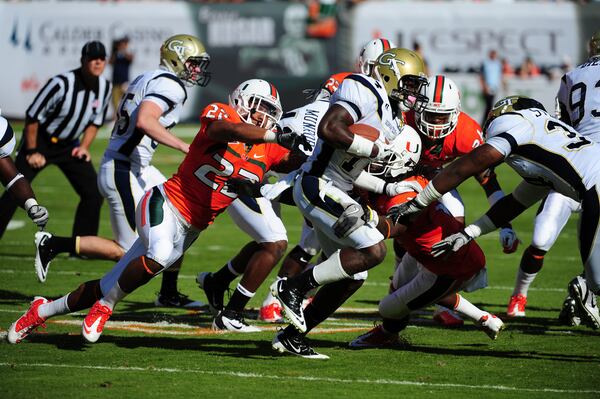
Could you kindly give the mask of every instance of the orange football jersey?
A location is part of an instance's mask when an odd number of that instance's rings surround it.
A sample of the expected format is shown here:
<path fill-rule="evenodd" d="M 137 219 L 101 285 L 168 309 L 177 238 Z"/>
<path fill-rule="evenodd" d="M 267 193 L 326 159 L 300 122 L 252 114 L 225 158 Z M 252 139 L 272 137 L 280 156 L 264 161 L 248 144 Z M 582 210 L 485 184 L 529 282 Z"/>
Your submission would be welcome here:
<path fill-rule="evenodd" d="M 481 249 L 475 241 L 471 241 L 456 252 L 440 258 L 434 258 L 431 254 L 431 246 L 444 238 L 462 230 L 463 225 L 454 218 L 441 203 L 434 202 L 420 212 L 405 232 L 394 238 L 411 255 L 432 273 L 449 276 L 457 280 L 468 280 L 485 266 L 485 257 Z M 415 197 L 416 193 L 402 193 L 394 197 L 378 196 L 376 202 L 376 210 L 381 214 L 386 214 L 389 209 L 395 205 L 401 204 Z M 417 180 L 422 187 L 426 186 L 428 180 L 420 176 L 408 178 L 412 180 Z"/>
<path fill-rule="evenodd" d="M 206 131 L 211 122 L 222 119 L 237 123 L 242 123 L 236 111 L 228 105 L 219 103 L 212 103 L 205 108 L 201 115 L 201 128 L 190 146 L 189 152 L 177 171 L 163 186 L 170 201 L 184 218 L 196 228 L 203 229 L 213 222 L 217 215 L 225 210 L 230 203 L 237 198 L 236 194 L 228 192 L 224 186 L 226 181 L 230 178 L 243 178 L 260 182 L 268 170 L 283 159 L 290 150 L 273 143 L 247 145 L 241 142 L 224 143 L 215 141 L 207 136 Z"/>
<path fill-rule="evenodd" d="M 453 132 L 442 139 L 436 140 L 431 140 L 422 134 L 423 148 L 419 163 L 438 168 L 460 156 L 467 154 L 473 149 L 483 144 L 482 130 L 479 124 L 464 112 L 460 112 L 459 115 L 457 125 Z M 420 131 L 415 120 L 414 110 L 404 114 L 406 123 L 418 131 Z"/>

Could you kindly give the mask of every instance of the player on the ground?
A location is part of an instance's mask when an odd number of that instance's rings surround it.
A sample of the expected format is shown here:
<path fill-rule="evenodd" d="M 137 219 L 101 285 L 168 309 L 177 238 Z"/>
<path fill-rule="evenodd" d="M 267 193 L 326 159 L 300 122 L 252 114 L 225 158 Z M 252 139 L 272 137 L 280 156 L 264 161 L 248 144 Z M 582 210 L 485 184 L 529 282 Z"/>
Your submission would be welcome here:
<path fill-rule="evenodd" d="M 364 168 L 373 160 L 387 158 L 390 154 L 387 150 L 397 137 L 419 137 L 412 128 L 405 126 L 400 118 L 402 112 L 412 108 L 421 109 L 428 100 L 423 93 L 427 83 L 422 59 L 414 52 L 404 49 L 390 49 L 379 57 L 373 71 L 374 78 L 359 73 L 346 77 L 331 99 L 329 109 L 321 121 L 318 130 L 319 139 L 315 150 L 307 162 L 303 165 L 301 174 L 294 183 L 293 194 L 295 203 L 314 228 L 323 251 L 328 258 L 311 269 L 288 279 L 282 279 L 272 285 L 271 290 L 280 301 L 286 316 L 300 331 L 307 331 L 307 326 L 302 307 L 302 303 L 305 293 L 316 287 L 334 287 L 340 281 L 343 290 L 335 296 L 346 300 L 346 285 L 365 278 L 365 271 L 382 262 L 386 252 L 383 235 L 374 227 L 363 226 L 347 237 L 340 239 L 333 233 L 333 225 L 344 209 L 356 202 L 349 194 L 360 175 L 368 175 Z M 273 340 L 273 347 L 280 351 L 292 351 L 300 345 L 304 348 L 302 356 L 319 356 L 303 341 L 303 337 L 291 337 L 281 331 Z M 352 132 L 350 126 L 358 123 L 366 125 L 377 132 L 375 142 Z M 373 191 L 383 190 L 384 184 L 371 185 L 372 179 L 363 180 L 361 187 Z M 403 149 L 416 151 L 418 147 L 410 146 Z"/>
<path fill-rule="evenodd" d="M 229 178 L 242 177 L 259 182 L 266 170 L 280 158 L 282 152 L 278 144 L 294 151 L 311 148 L 304 136 L 271 130 L 275 124 L 277 110 L 261 97 L 257 95 L 252 101 L 248 114 L 239 114 L 231 106 L 220 103 L 211 103 L 203 111 L 201 117 L 201 127 L 177 173 L 164 183 L 151 189 L 144 194 L 136 210 L 136 224 L 139 236 L 128 252 L 121 259 L 101 280 L 95 280 L 84 283 L 75 290 L 54 301 L 37 296 L 28 311 L 11 326 L 8 333 L 8 342 L 15 343 L 20 341 L 49 317 L 81 310 L 92 307 L 83 322 L 82 334 L 89 343 L 97 341 L 116 304 L 127 295 L 173 265 L 197 238 L 237 196 L 225 188 L 225 183 Z M 246 144 L 270 143 L 262 160 L 253 160 L 253 150 Z M 249 117 L 253 124 L 242 123 Z"/>
<path fill-rule="evenodd" d="M 38 204 L 34 193 L 29 183 L 17 169 L 11 157 L 15 147 L 16 141 L 13 129 L 7 120 L 0 116 L 0 181 L 4 187 L 5 191 L 9 192 L 16 200 L 19 206 L 21 206 L 32 220 L 40 229 L 44 228 L 48 220 L 48 212 L 46 208 Z"/>
<path fill-rule="evenodd" d="M 486 214 L 460 232 L 449 236 L 433 247 L 440 254 L 449 251 L 455 251 L 471 240 L 494 230 L 513 219 L 553 190 L 581 203 L 582 209 L 579 227 L 579 242 L 581 259 L 584 266 L 587 284 L 580 284 L 571 292 L 582 313 L 582 321 L 593 327 L 599 327 L 600 321 L 595 295 L 600 294 L 600 244 L 597 240 L 600 203 L 597 190 L 600 185 L 600 145 L 578 134 L 572 127 L 549 115 L 537 100 L 519 96 L 511 96 L 497 102 L 488 117 L 485 128 L 486 143 L 449 165 L 432 180 L 413 200 L 392 208 L 389 215 L 396 221 L 400 221 L 438 199 L 446 192 L 458 186 L 461 182 L 486 168 L 504 161 L 524 178 L 512 193 L 497 201 Z"/>
<path fill-rule="evenodd" d="M 178 123 L 183 105 L 187 97 L 186 86 L 207 86 L 211 75 L 206 71 L 210 58 L 201 42 L 195 36 L 180 34 L 166 39 L 160 49 L 160 68 L 145 72 L 134 79 L 121 99 L 117 113 L 117 119 L 99 169 L 98 184 L 101 193 L 108 202 L 113 236 L 113 240 L 95 236 L 58 237 L 47 232 L 37 232 L 35 265 L 39 280 L 45 281 L 51 260 L 60 252 L 72 252 L 91 258 L 97 258 L 118 261 L 136 240 L 135 208 L 145 191 L 167 180 L 151 163 L 154 152 L 159 143 L 187 154 L 190 146 L 168 131 Z M 176 264 L 164 273 L 161 288 L 155 303 L 160 306 L 201 307 L 201 302 L 191 300 L 177 291 L 177 277 L 180 264 Z"/>
<path fill-rule="evenodd" d="M 442 259 L 434 257 L 431 252 L 431 246 L 441 240 L 444 234 L 459 231 L 465 226 L 451 214 L 441 202 L 431 203 L 422 213 L 410 219 L 406 225 L 396 224 L 388 235 L 400 243 L 410 256 L 404 256 L 395 271 L 389 295 L 382 299 L 379 305 L 379 312 L 384 322 L 352 341 L 349 347 L 358 348 L 382 347 L 398 343 L 398 333 L 408 325 L 411 312 L 434 303 L 439 303 L 468 317 L 491 338 L 495 339 L 504 326 L 501 320 L 495 316 L 476 307 L 458 293 L 484 272 L 485 257 L 479 246 L 473 241 L 458 252 Z M 406 202 L 416 196 L 417 192 L 408 192 L 392 197 L 380 195 L 369 201 L 380 215 L 385 215 L 391 207 Z M 421 176 L 414 176 L 408 179 L 418 182 L 422 188 L 429 181 Z M 344 213 L 339 221 L 340 225 L 344 223 L 342 219 L 348 214 Z M 338 234 L 344 236 L 349 231 L 339 231 Z"/>
<path fill-rule="evenodd" d="M 588 60 L 563 76 L 557 96 L 558 108 L 557 112 L 559 119 L 576 129 L 579 134 L 594 142 L 600 142 L 600 72 L 600 31 L 593 35 L 589 43 L 589 56 Z M 514 289 L 508 305 L 507 313 L 508 317 L 524 317 L 529 287 L 542 267 L 545 255 L 553 246 L 572 213 L 581 211 L 581 204 L 553 190 L 542 202 L 535 218 L 533 235 L 531 244 L 523 253 L 517 274 Z M 564 302 L 561 319 L 568 324 L 577 324 L 579 315 L 573 299 L 569 295 Z M 577 285 L 585 284 L 584 278 L 576 277 L 569 284 L 570 290 L 575 289 Z"/>
<path fill-rule="evenodd" d="M 209 305 L 216 317 L 213 328 L 240 332 L 257 331 L 256 327 L 250 326 L 244 321 L 241 312 L 259 287 L 284 254 L 287 246 L 287 233 L 279 214 L 279 204 L 263 197 L 253 198 L 248 196 L 240 195 L 227 210 L 233 221 L 245 232 L 252 237 L 253 241 L 245 245 L 236 256 L 229 260 L 221 269 L 214 273 L 202 272 L 198 275 L 197 281 L 207 296 Z M 315 100 L 305 106 L 285 113 L 279 123 L 282 130 L 294 132 L 306 136 L 308 142 L 314 145 L 317 139 L 316 131 L 320 120 L 328 108 L 330 95 L 336 90 L 339 84 L 348 73 L 339 73 L 331 76 L 317 93 L 313 93 Z M 260 310 L 259 319 L 267 321 L 279 321 L 281 317 L 280 310 L 276 316 L 274 310 L 275 301 L 270 301 L 270 306 Z M 231 282 L 239 276 L 243 275 L 223 312 L 217 315 L 223 308 L 223 297 Z M 297 169 L 307 157 L 296 157 L 285 165 L 288 169 Z M 276 170 L 283 171 L 280 165 Z M 310 155 L 311 150 L 305 155 Z"/>
<path fill-rule="evenodd" d="M 468 153 L 483 143 L 482 130 L 479 124 L 461 109 L 460 95 L 458 87 L 454 81 L 443 75 L 437 75 L 428 78 L 427 94 L 429 101 L 422 113 L 408 112 L 405 116 L 407 124 L 411 126 L 420 133 L 423 144 L 423 149 L 419 163 L 431 179 L 444 165 L 459 157 Z M 483 189 L 490 205 L 505 196 L 491 167 L 475 176 Z M 457 190 L 453 190 L 443 195 L 440 201 L 458 221 L 464 224 L 465 209 L 464 204 Z M 512 253 L 516 251 L 519 241 L 511 225 L 507 224 L 500 229 L 500 242 L 505 253 Z M 436 306 L 433 317 L 436 322 L 446 326 L 455 326 L 463 324 L 463 320 L 453 312 L 441 306 Z M 473 291 L 487 286 L 487 274 L 485 269 L 478 278 L 464 288 L 468 291 Z M 403 252 L 395 240 L 394 246 L 398 264 L 402 256 Z"/>

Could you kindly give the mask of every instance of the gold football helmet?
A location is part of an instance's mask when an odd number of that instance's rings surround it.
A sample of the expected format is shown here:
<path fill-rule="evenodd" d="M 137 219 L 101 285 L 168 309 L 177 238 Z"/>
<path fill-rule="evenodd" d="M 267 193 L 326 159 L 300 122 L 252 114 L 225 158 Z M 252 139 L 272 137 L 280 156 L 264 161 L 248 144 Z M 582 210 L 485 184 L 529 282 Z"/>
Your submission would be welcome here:
<path fill-rule="evenodd" d="M 427 85 L 427 77 L 425 73 L 425 66 L 423 60 L 416 52 L 402 48 L 394 48 L 384 52 L 378 57 L 372 70 L 371 76 L 382 83 L 390 99 L 399 103 L 400 111 L 405 112 L 413 108 L 416 112 L 421 112 L 427 103 L 428 99 L 425 94 L 425 89 Z"/>
<path fill-rule="evenodd" d="M 589 53 L 590 57 L 596 56 L 600 55 L 600 31 L 597 31 L 597 32 L 593 34 L 589 42 Z"/>
<path fill-rule="evenodd" d="M 488 114 L 484 126 L 484 132 L 491 122 L 496 118 L 504 114 L 531 108 L 536 108 L 545 111 L 545 107 L 538 101 L 528 97 L 515 95 L 504 98 L 496 102 Z"/>
<path fill-rule="evenodd" d="M 191 35 L 184 34 L 180 34 L 171 37 L 165 40 L 160 49 L 160 64 L 176 75 L 183 81 L 190 85 L 198 85 L 204 87 L 209 83 L 211 76 L 206 70 L 210 62 L 210 57 L 206 51 L 204 46 L 199 39 Z"/>

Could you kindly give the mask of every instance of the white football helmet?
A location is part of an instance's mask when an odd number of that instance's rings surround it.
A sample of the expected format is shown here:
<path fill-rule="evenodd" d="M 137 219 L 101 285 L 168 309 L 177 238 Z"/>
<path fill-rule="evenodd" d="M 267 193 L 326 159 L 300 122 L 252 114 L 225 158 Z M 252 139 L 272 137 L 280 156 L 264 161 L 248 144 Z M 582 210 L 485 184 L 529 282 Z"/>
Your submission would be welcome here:
<path fill-rule="evenodd" d="M 438 75 L 429 78 L 426 90 L 426 95 L 429 99 L 423 111 L 419 113 L 415 113 L 416 121 L 421 132 L 430 138 L 435 139 L 440 139 L 452 133 L 456 127 L 460 111 L 460 95 L 459 90 L 454 81 L 442 75 Z"/>
<path fill-rule="evenodd" d="M 241 83 L 229 96 L 229 105 L 235 109 L 242 120 L 248 123 L 267 129 L 272 129 L 282 116 L 282 108 L 279 94 L 275 86 L 265 80 L 257 79 L 251 79 Z M 253 114 L 255 117 L 257 112 L 261 117 L 259 121 L 252 118 Z"/>
<path fill-rule="evenodd" d="M 364 45 L 359 55 L 358 64 L 360 72 L 366 75 L 370 76 L 374 65 L 378 57 L 384 52 L 397 46 L 394 43 L 387 39 L 379 38 L 370 41 Z"/>
<path fill-rule="evenodd" d="M 396 178 L 411 172 L 418 162 L 421 154 L 422 144 L 420 136 L 414 129 L 405 124 L 402 131 L 389 145 L 385 150 L 390 154 L 380 161 L 374 161 L 369 164 L 367 168 L 367 172 L 375 176 L 382 176 L 385 178 Z"/>

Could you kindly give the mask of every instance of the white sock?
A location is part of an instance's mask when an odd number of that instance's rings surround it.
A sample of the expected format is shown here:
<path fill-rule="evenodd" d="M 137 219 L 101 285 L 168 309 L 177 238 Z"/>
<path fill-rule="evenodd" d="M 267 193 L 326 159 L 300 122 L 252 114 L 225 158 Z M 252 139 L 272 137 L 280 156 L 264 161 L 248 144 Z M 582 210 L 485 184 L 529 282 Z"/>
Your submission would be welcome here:
<path fill-rule="evenodd" d="M 489 313 L 480 309 L 471 303 L 466 299 L 460 295 L 457 294 L 457 302 L 454 309 L 458 312 L 474 321 L 478 321 L 480 318 Z"/>
<path fill-rule="evenodd" d="M 100 303 L 108 307 L 113 310 L 117 303 L 121 301 L 124 297 L 129 295 L 123 291 L 120 287 L 117 281 L 115 284 L 104 297 L 100 299 Z"/>
<path fill-rule="evenodd" d="M 315 280 L 319 285 L 322 285 L 341 280 L 346 279 L 351 277 L 344 270 L 341 263 L 340 256 L 340 249 L 334 253 L 326 260 L 314 266 L 312 273 Z"/>
<path fill-rule="evenodd" d="M 240 293 L 249 298 L 252 298 L 255 294 L 255 292 L 252 292 L 248 290 L 239 283 L 237 284 L 236 290 L 240 292 Z"/>
<path fill-rule="evenodd" d="M 528 290 L 531 284 L 534 280 L 537 274 L 538 273 L 526 273 L 519 267 L 513 292 L 513 296 L 520 294 L 527 297 Z"/>
<path fill-rule="evenodd" d="M 70 310 L 68 306 L 67 301 L 69 294 L 68 294 L 58 299 L 53 301 L 42 305 L 38 307 L 38 314 L 40 317 L 45 319 L 56 315 L 60 315 L 70 313 Z"/>

